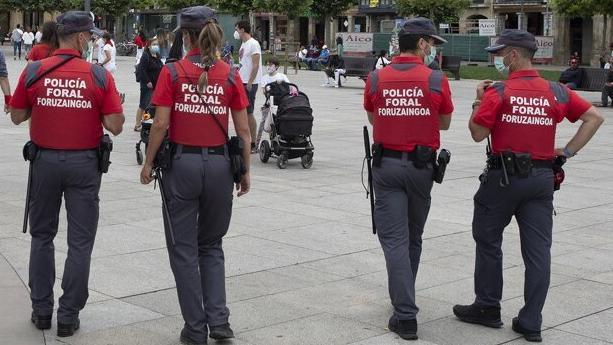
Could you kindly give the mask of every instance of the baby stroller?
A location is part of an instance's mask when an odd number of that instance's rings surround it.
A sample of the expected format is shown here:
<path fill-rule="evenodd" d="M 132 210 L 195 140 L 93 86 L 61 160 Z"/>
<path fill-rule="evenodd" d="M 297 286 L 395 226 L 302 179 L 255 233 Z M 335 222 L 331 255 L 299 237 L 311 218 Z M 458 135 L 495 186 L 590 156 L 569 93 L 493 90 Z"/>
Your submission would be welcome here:
<path fill-rule="evenodd" d="M 143 154 L 141 150 L 141 144 L 144 143 L 145 145 L 145 151 L 147 146 L 149 139 L 150 130 L 153 123 L 153 120 L 155 116 L 155 106 L 148 106 L 143 115 L 143 119 L 141 120 L 141 124 L 140 139 L 137 143 L 135 147 L 136 153 L 136 160 L 138 165 L 142 165 L 143 161 Z"/>
<path fill-rule="evenodd" d="M 281 169 L 286 169 L 288 159 L 300 158 L 302 167 L 309 170 L 313 163 L 313 147 L 310 136 L 312 131 L 313 118 L 308 96 L 298 90 L 297 86 L 293 84 L 273 82 L 265 86 L 266 101 L 264 107 L 271 107 L 270 101 L 271 95 L 274 100 L 274 105 L 278 106 L 276 113 L 270 114 L 272 120 L 269 136 L 271 141 L 262 140 L 259 149 L 260 160 L 265 163 L 274 155 L 277 159 L 277 166 Z M 294 87 L 297 92 L 290 92 L 290 87 Z"/>

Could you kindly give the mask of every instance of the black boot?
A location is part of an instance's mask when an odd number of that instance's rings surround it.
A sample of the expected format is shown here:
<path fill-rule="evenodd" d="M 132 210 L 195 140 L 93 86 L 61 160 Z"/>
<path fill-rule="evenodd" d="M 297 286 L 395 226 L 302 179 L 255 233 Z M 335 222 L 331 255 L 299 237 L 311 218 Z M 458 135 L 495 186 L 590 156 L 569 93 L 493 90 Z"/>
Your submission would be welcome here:
<path fill-rule="evenodd" d="M 496 328 L 500 328 L 504 325 L 501 320 L 500 311 L 500 307 L 480 306 L 474 303 L 470 305 L 456 305 L 452 308 L 454 313 L 457 318 L 464 322 L 479 324 L 489 327 Z"/>
<path fill-rule="evenodd" d="M 207 345 L 206 336 L 205 334 L 205 340 L 203 341 L 199 341 L 195 340 L 188 335 L 188 331 L 184 328 L 183 328 L 180 335 L 180 342 L 185 345 Z"/>
<path fill-rule="evenodd" d="M 77 318 L 73 323 L 69 323 L 65 324 L 58 321 L 57 328 L 57 336 L 60 337 L 66 337 L 74 335 L 75 331 L 79 330 L 80 324 L 80 320 Z"/>
<path fill-rule="evenodd" d="M 51 325 L 52 315 L 40 315 L 34 311 L 33 311 L 31 315 L 31 322 L 35 325 L 37 329 L 43 330 L 50 329 Z"/>
<path fill-rule="evenodd" d="M 226 324 L 215 326 L 209 326 L 209 336 L 214 339 L 218 340 L 229 339 L 234 338 L 234 334 L 232 328 L 231 330 L 230 325 L 231 324 L 227 323 Z"/>
<path fill-rule="evenodd" d="M 528 330 L 524 328 L 520 325 L 518 317 L 514 317 L 512 321 L 512 328 L 515 332 L 523 335 L 525 339 L 529 342 L 542 342 L 541 332 L 539 331 Z"/>
<path fill-rule="evenodd" d="M 406 320 L 398 320 L 396 317 L 392 316 L 388 322 L 388 326 L 389 330 L 393 332 L 398 334 L 402 339 L 407 340 L 418 340 L 417 331 L 417 323 L 416 319 Z"/>

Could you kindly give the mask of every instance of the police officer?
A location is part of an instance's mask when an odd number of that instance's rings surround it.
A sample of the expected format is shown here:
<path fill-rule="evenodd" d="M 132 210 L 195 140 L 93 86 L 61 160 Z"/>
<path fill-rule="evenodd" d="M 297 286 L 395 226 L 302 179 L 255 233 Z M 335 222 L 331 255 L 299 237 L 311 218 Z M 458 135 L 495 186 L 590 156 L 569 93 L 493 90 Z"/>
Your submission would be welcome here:
<path fill-rule="evenodd" d="M 417 316 L 418 308 L 415 303 L 415 281 L 421 254 L 423 229 L 429 212 L 433 182 L 433 165 L 436 152 L 440 145 L 440 131 L 449 128 L 453 107 L 448 80 L 440 70 L 432 70 L 424 65 L 424 58 L 431 53 L 431 47 L 446 41 L 437 35 L 435 27 L 431 20 L 424 18 L 415 18 L 406 21 L 398 34 L 399 40 L 400 56 L 394 57 L 391 64 L 382 69 L 373 71 L 367 80 L 364 97 L 364 107 L 373 126 L 374 149 L 373 178 L 376 201 L 374 216 L 379 238 L 385 257 L 388 274 L 389 291 L 394 311 L 389 321 L 389 329 L 404 339 L 410 340 L 417 339 Z"/>
<path fill-rule="evenodd" d="M 11 102 L 11 118 L 16 125 L 30 119 L 30 140 L 39 148 L 33 163 L 30 208 L 30 232 L 32 237 L 29 270 L 29 284 L 33 309 L 32 321 L 38 329 L 50 329 L 54 303 L 53 288 L 56 279 L 53 241 L 58 229 L 59 214 L 63 195 L 66 205 L 68 225 L 67 230 L 68 252 L 62 279 L 63 294 L 59 299 L 59 308 L 57 314 L 57 335 L 61 337 L 72 335 L 79 327 L 79 312 L 85 306 L 88 296 L 88 282 L 91 254 L 93 248 L 99 214 L 99 190 L 101 182 L 101 174 L 97 155 L 104 128 L 116 135 L 121 134 L 124 117 L 118 93 L 112 76 L 101 67 L 87 63 L 82 57 L 92 33 L 98 32 L 88 11 L 69 11 L 58 17 L 58 31 L 60 46 L 51 57 L 29 64 L 21 75 Z"/>
<path fill-rule="evenodd" d="M 480 142 L 491 135 L 491 153 L 488 158 L 488 167 L 481 177 L 481 185 L 474 198 L 473 237 L 476 243 L 476 258 L 474 279 L 476 299 L 472 305 L 456 305 L 453 309 L 455 315 L 462 321 L 480 324 L 490 327 L 501 327 L 500 306 L 503 285 L 502 246 L 503 231 L 514 215 L 519 226 L 521 249 L 525 267 L 524 306 L 512 322 L 512 327 L 515 332 L 523 334 L 527 341 L 541 342 L 542 309 L 545 302 L 550 280 L 550 250 L 552 242 L 552 222 L 554 181 L 552 166 L 554 157 L 562 155 L 569 158 L 575 155 L 593 136 L 603 121 L 596 109 L 562 84 L 545 80 L 533 69 L 531 61 L 537 49 L 535 38 L 528 32 L 516 30 L 504 30 L 495 45 L 485 49 L 493 55 L 496 68 L 504 74 L 510 72 L 508 80 L 494 84 L 490 81 L 484 81 L 478 85 L 469 126 L 473 139 Z M 565 118 L 572 122 L 579 120 L 583 122 L 576 134 L 563 148 L 554 149 L 556 126 Z"/>
<path fill-rule="evenodd" d="M 166 236 L 171 268 L 175 277 L 179 302 L 185 324 L 180 336 L 181 341 L 186 344 L 207 344 L 207 325 L 210 338 L 225 339 L 235 336 L 228 322 L 229 311 L 226 305 L 224 262 L 222 239 L 228 230 L 232 210 L 233 184 L 227 142 L 228 119 L 231 112 L 235 130 L 245 143 L 251 142 L 246 110 L 248 102 L 239 74 L 219 58 L 223 36 L 222 30 L 217 23 L 215 11 L 205 6 L 184 8 L 180 13 L 180 33 L 188 53 L 182 60 L 168 64 L 162 69 L 151 101 L 156 107 L 156 116 L 151 130 L 145 165 L 141 173 L 141 182 L 145 184 L 152 182 L 151 173 L 155 155 L 162 142 L 167 128 L 169 138 L 175 150 L 172 166 L 164 172 L 164 190 L 169 209 L 170 219 L 165 219 Z M 249 191 L 250 180 L 248 171 L 236 186 L 239 197 Z M 248 144 L 243 147 L 242 155 L 248 170 L 250 149 Z M 172 235 L 167 223 L 172 222 Z"/>

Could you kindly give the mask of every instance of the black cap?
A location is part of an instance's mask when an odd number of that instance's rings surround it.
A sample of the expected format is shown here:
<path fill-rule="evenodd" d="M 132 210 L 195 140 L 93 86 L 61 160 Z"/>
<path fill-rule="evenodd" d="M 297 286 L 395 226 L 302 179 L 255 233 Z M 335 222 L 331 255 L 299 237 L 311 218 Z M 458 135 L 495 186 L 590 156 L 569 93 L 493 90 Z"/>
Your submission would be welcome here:
<path fill-rule="evenodd" d="M 422 17 L 417 17 L 408 20 L 402 25 L 401 29 L 398 34 L 400 36 L 409 34 L 416 35 L 422 35 L 431 37 L 435 39 L 436 44 L 447 43 L 447 41 L 440 36 L 438 36 L 436 28 L 434 24 L 430 19 Z"/>
<path fill-rule="evenodd" d="M 515 47 L 525 48 L 535 52 L 538 49 L 534 35 L 526 31 L 513 29 L 505 29 L 500 35 L 495 44 L 491 46 L 485 48 L 485 50 L 491 53 L 494 53 L 508 46 Z"/>
<path fill-rule="evenodd" d="M 201 30 L 206 24 L 212 20 L 217 20 L 217 15 L 216 11 L 206 6 L 194 6 L 185 8 L 179 11 L 178 16 L 178 27 L 174 30 L 175 32 L 181 29 L 192 29 Z"/>
<path fill-rule="evenodd" d="M 57 19 L 58 26 L 62 26 L 64 34 L 70 34 L 80 32 L 89 32 L 96 35 L 100 36 L 104 33 L 100 29 L 96 28 L 93 21 L 94 16 L 93 13 L 84 11 L 69 11 L 60 15 Z"/>

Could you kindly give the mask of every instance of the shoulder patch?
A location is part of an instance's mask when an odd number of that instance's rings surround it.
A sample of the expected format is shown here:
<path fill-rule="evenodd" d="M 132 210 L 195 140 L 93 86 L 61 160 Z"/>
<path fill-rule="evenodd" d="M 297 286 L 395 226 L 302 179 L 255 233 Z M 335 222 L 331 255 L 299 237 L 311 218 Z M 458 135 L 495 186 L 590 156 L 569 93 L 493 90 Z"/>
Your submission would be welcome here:
<path fill-rule="evenodd" d="M 174 62 L 166 64 L 166 66 L 168 69 L 170 73 L 172 82 L 174 83 L 177 81 L 178 77 L 178 72 L 175 64 L 180 62 L 178 61 L 176 62 Z"/>
<path fill-rule="evenodd" d="M 42 65 L 40 60 L 27 65 L 25 71 L 25 83 L 26 87 L 30 87 L 36 79 L 38 73 Z"/>
<path fill-rule="evenodd" d="M 569 95 L 567 89 L 561 84 L 557 82 L 551 81 L 550 82 L 550 88 L 559 104 L 565 104 L 569 102 Z"/>
<path fill-rule="evenodd" d="M 93 64 L 91 66 L 91 70 L 93 78 L 96 84 L 99 88 L 104 89 L 106 88 L 107 76 L 107 72 L 105 68 L 99 65 Z"/>
<path fill-rule="evenodd" d="M 379 79 L 378 73 L 378 69 L 377 71 L 376 69 L 372 71 L 369 76 L 370 82 L 370 86 L 371 86 L 370 90 L 370 94 L 372 95 L 376 94 L 378 87 L 378 77 Z"/>
<path fill-rule="evenodd" d="M 429 79 L 430 92 L 442 93 L 442 89 L 443 73 L 441 70 L 432 70 Z"/>

